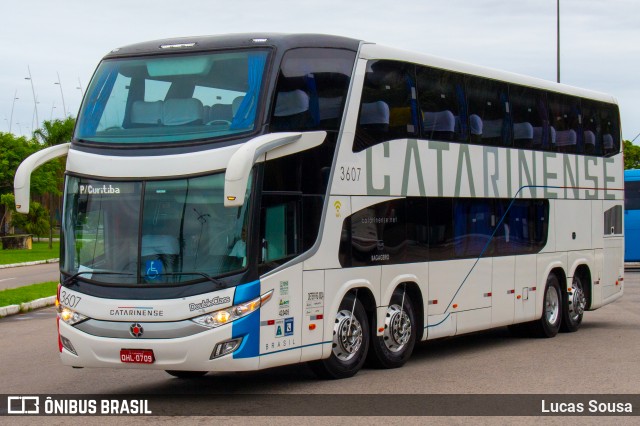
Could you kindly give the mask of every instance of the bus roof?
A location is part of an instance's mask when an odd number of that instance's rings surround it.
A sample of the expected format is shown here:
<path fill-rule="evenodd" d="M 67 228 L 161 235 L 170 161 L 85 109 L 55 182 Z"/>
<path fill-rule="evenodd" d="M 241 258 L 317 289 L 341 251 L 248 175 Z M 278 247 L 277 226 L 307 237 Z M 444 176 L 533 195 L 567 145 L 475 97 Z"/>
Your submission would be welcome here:
<path fill-rule="evenodd" d="M 317 34 L 291 34 L 269 33 L 246 33 L 238 34 L 207 36 L 184 37 L 149 41 L 130 45 L 115 49 L 105 56 L 105 59 L 125 56 L 148 55 L 166 53 L 170 51 L 203 51 L 219 49 L 244 48 L 262 46 L 271 46 L 285 50 L 298 47 L 319 47 L 342 48 L 357 51 L 361 42 L 360 40 L 338 36 Z"/>
<path fill-rule="evenodd" d="M 276 47 L 281 50 L 303 47 L 323 47 L 347 49 L 357 51 L 360 47 L 360 57 L 366 59 L 383 59 L 403 61 L 430 66 L 443 69 L 522 85 L 585 98 L 616 104 L 616 99 L 611 95 L 510 72 L 475 65 L 467 63 L 375 44 L 356 39 L 333 35 L 315 34 L 251 33 L 185 37 L 156 40 L 134 44 L 115 49 L 106 55 L 104 59 L 129 56 L 161 54 L 173 51 L 204 51 L 220 49 L 243 48 L 262 46 Z"/>

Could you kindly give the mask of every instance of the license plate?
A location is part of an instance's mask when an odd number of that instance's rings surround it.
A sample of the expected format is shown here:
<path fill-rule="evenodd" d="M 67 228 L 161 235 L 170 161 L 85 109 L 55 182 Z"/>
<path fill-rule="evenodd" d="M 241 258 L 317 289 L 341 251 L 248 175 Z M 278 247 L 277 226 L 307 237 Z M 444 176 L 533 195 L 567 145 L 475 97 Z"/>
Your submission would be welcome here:
<path fill-rule="evenodd" d="M 120 356 L 121 362 L 126 363 L 131 363 L 150 364 L 154 363 L 155 359 L 154 355 L 152 350 L 142 349 L 120 349 Z"/>

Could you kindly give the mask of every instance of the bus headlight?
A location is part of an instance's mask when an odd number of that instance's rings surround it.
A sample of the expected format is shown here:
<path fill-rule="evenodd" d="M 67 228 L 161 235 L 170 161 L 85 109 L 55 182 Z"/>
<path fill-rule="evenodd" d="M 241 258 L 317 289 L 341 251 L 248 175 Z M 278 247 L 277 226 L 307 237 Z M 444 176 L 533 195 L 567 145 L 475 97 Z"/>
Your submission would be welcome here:
<path fill-rule="evenodd" d="M 272 298 L 273 290 L 270 291 L 252 300 L 226 308 L 198 317 L 191 319 L 198 324 L 206 327 L 213 328 L 232 322 L 249 314 L 259 309 L 264 304 Z"/>
<path fill-rule="evenodd" d="M 74 325 L 78 323 L 87 319 L 88 317 L 78 313 L 67 307 L 60 305 L 59 304 L 57 308 L 59 316 L 66 324 L 70 325 Z"/>

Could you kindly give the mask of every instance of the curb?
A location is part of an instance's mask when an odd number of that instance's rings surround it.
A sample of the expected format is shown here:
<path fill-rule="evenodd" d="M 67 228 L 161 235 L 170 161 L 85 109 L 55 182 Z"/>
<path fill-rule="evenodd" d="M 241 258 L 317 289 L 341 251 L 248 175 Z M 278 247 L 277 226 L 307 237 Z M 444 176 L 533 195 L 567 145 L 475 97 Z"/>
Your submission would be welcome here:
<path fill-rule="evenodd" d="M 51 306 L 55 304 L 56 296 L 49 296 L 49 297 L 38 299 L 30 302 L 26 302 L 19 305 L 11 305 L 3 307 L 0 307 L 0 318 L 21 313 L 28 312 L 35 309 Z"/>
<path fill-rule="evenodd" d="M 54 258 L 56 259 L 50 259 L 46 260 L 36 261 L 22 263 L 8 264 L 4 265 L 0 265 L 0 269 L 13 268 L 15 267 L 30 266 L 42 264 L 56 263 L 59 262 L 59 258 Z"/>

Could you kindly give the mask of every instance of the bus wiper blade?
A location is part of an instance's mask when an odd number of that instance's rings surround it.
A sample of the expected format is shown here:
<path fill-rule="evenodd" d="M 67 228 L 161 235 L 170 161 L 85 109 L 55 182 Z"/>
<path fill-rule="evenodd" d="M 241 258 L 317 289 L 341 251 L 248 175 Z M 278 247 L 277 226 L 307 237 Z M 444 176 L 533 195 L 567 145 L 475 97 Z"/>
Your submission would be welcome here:
<path fill-rule="evenodd" d="M 113 271 L 80 271 L 64 279 L 62 283 L 63 287 L 77 282 L 77 278 L 83 274 L 102 275 L 110 275 L 108 274 L 114 275 L 133 276 L 133 273 L 129 273 Z"/>
<path fill-rule="evenodd" d="M 163 273 L 151 275 L 143 275 L 143 278 L 147 278 L 152 279 L 159 276 L 171 276 L 192 275 L 198 275 L 206 279 L 219 287 L 224 288 L 226 287 L 224 283 L 220 280 L 213 277 L 205 273 L 196 271 L 187 271 L 189 272 L 167 273 Z"/>

